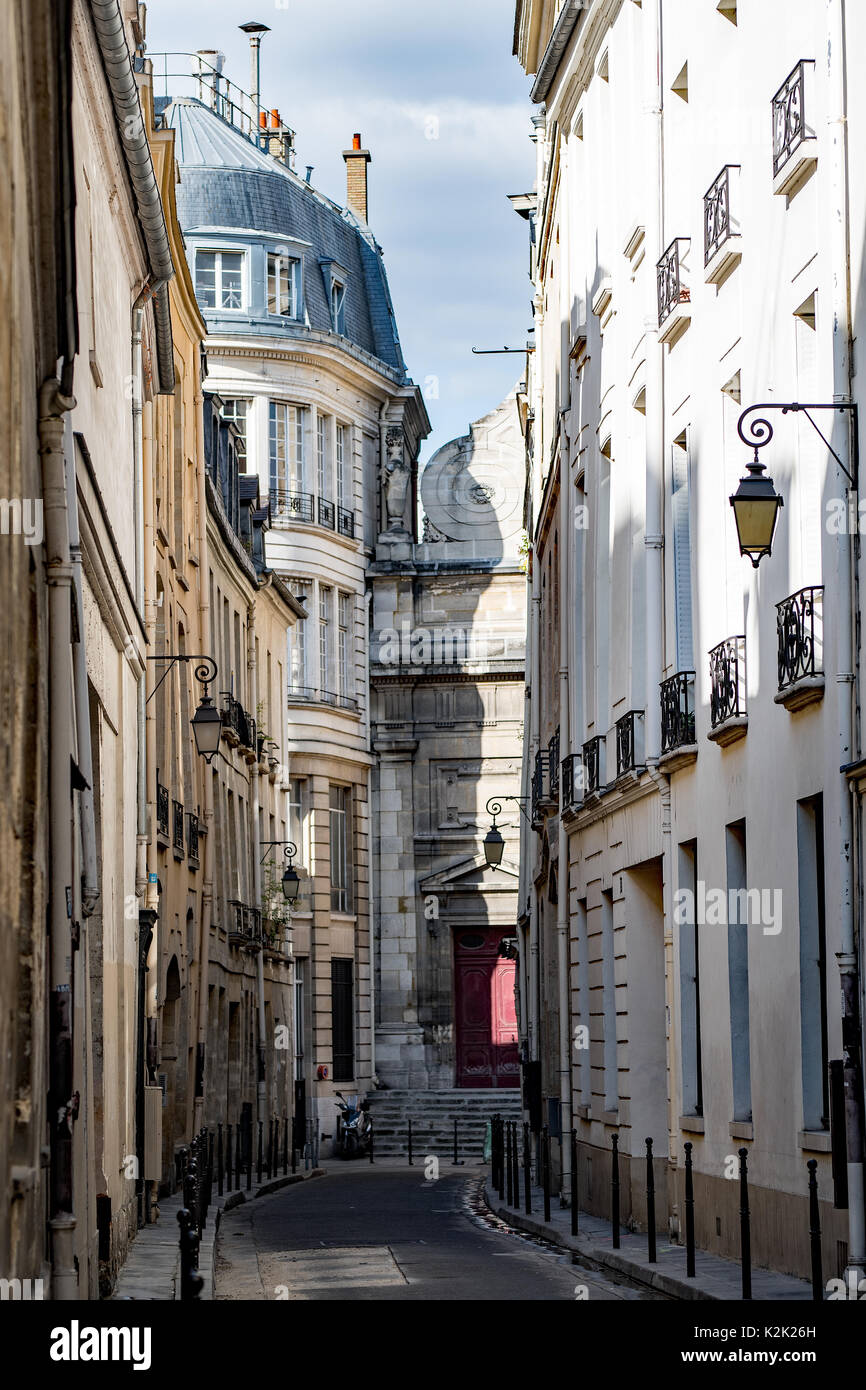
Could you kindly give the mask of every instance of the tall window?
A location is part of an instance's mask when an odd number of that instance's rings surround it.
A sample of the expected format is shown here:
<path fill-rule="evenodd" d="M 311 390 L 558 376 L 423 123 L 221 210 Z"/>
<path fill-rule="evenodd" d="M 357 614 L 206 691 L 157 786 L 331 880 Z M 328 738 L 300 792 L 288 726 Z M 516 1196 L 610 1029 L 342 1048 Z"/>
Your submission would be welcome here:
<path fill-rule="evenodd" d="M 320 693 L 323 697 L 329 694 L 333 696 L 333 591 L 330 586 L 320 585 L 319 592 L 319 664 L 320 668 L 319 679 Z"/>
<path fill-rule="evenodd" d="M 306 695 L 308 684 L 308 665 L 306 635 L 306 619 L 299 619 L 288 632 L 288 655 L 289 693 Z M 307 598 L 311 591 L 311 585 L 306 581 L 296 579 L 289 581 L 288 587 L 295 598 Z"/>
<path fill-rule="evenodd" d="M 683 899 L 688 905 L 680 914 L 679 926 L 680 948 L 680 968 L 682 1084 L 684 1115 L 703 1116 L 699 939 L 695 905 L 697 900 L 697 843 L 691 840 L 679 846 L 679 890 L 688 890 L 689 897 Z"/>
<path fill-rule="evenodd" d="M 239 310 L 243 309 L 243 268 L 244 256 L 242 252 L 207 250 L 197 250 L 195 260 L 196 296 L 201 308 Z"/>
<path fill-rule="evenodd" d="M 331 288 L 331 302 L 332 322 L 334 331 L 339 334 L 345 334 L 345 285 L 337 280 L 333 280 Z"/>
<path fill-rule="evenodd" d="M 353 963 L 352 959 L 341 959 L 333 958 L 331 963 L 332 1037 L 332 1056 L 333 1078 L 334 1082 L 348 1082 L 354 1080 L 354 996 Z"/>
<path fill-rule="evenodd" d="M 271 401 L 269 407 L 269 487 L 272 495 L 277 495 L 280 489 L 295 493 L 305 492 L 305 470 L 304 441 L 306 409 L 278 401 Z"/>
<path fill-rule="evenodd" d="M 284 254 L 269 252 L 267 260 L 267 310 L 271 314 L 297 318 L 297 286 L 298 262 Z"/>
<path fill-rule="evenodd" d="M 750 1018 L 749 985 L 746 832 L 745 821 L 726 826 L 726 856 L 728 899 L 728 956 L 733 1102 L 733 1121 L 749 1122 L 752 1118 L 750 1055 Z"/>
<path fill-rule="evenodd" d="M 351 667 L 351 637 L 352 595 L 340 592 L 338 596 L 338 676 L 339 686 L 338 693 L 343 700 L 347 700 L 351 693 L 350 687 Z"/>
<path fill-rule="evenodd" d="M 671 447 L 672 506 L 674 587 L 677 664 L 678 671 L 693 669 L 691 566 L 689 457 L 687 431 L 683 431 Z"/>
<path fill-rule="evenodd" d="M 310 909 L 309 836 L 308 790 L 306 779 L 292 778 L 289 783 L 288 802 L 288 837 L 297 847 L 297 855 L 294 862 L 299 874 L 300 883 L 297 901 L 304 911 Z"/>
<path fill-rule="evenodd" d="M 240 470 L 246 473 L 247 449 L 247 429 L 249 400 L 244 399 L 225 399 L 223 404 L 222 414 L 225 419 L 234 423 L 238 431 L 237 452 Z"/>
<path fill-rule="evenodd" d="M 304 1021 L 305 1000 L 304 995 L 304 961 L 296 959 L 294 969 L 294 1004 L 295 1080 L 301 1080 L 304 1074 L 303 1067 L 305 1034 Z"/>
<path fill-rule="evenodd" d="M 345 425 L 338 423 L 336 427 L 336 469 L 337 505 L 344 509 L 350 509 L 349 502 L 350 491 L 349 482 L 347 429 Z"/>
<path fill-rule="evenodd" d="M 317 452 L 317 469 L 318 497 L 329 500 L 331 496 L 329 459 L 328 456 L 328 419 L 322 415 L 317 415 L 317 436 L 316 440 Z"/>
<path fill-rule="evenodd" d="M 823 797 L 819 796 L 798 802 L 797 807 L 801 1044 L 804 1130 L 823 1130 L 829 1128 L 829 1061 L 827 1003 L 827 954 L 826 950 L 823 821 Z"/>
<path fill-rule="evenodd" d="M 602 937 L 602 991 L 604 1103 L 605 1111 L 612 1112 L 618 1110 L 618 1082 L 617 1027 L 614 946 L 613 898 L 611 891 L 607 890 L 601 893 Z"/>
<path fill-rule="evenodd" d="M 329 800 L 331 893 L 331 911 L 348 913 L 353 910 L 353 892 L 351 846 L 351 791 L 348 787 L 331 786 Z"/>

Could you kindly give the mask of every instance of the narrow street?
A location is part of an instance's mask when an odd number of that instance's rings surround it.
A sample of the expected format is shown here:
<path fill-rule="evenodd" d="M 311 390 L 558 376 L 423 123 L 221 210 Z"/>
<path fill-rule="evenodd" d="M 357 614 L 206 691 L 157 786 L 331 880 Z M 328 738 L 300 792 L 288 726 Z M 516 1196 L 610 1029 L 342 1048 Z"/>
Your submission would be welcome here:
<path fill-rule="evenodd" d="M 516 1232 L 485 1210 L 480 1198 L 480 1172 L 448 1173 L 436 1181 L 425 1181 L 422 1168 L 331 1167 L 326 1175 L 231 1211 L 220 1226 L 214 1296 L 221 1300 L 406 1300 L 633 1301 L 659 1298 L 571 1263 L 571 1257 Z"/>

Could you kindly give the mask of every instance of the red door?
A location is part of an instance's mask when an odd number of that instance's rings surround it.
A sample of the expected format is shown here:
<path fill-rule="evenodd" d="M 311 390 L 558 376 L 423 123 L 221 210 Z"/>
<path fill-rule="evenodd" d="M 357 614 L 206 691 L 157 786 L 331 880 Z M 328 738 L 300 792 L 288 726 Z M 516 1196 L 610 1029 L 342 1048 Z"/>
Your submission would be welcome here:
<path fill-rule="evenodd" d="M 504 934 L 503 929 L 478 928 L 457 931 L 455 941 L 456 1083 L 458 1087 L 516 1087 L 519 1083 L 519 1070 L 514 990 L 516 962 L 498 957 L 498 946 Z"/>

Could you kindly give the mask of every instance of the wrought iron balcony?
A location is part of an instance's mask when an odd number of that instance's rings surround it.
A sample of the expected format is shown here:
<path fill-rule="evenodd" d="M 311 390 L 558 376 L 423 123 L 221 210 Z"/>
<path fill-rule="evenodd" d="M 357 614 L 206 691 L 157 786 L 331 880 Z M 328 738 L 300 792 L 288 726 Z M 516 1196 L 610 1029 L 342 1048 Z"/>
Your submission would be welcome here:
<path fill-rule="evenodd" d="M 338 706 L 343 709 L 353 711 L 357 711 L 358 707 L 358 703 L 355 698 L 344 694 L 340 694 L 337 699 Z"/>
<path fill-rule="evenodd" d="M 598 793 L 601 787 L 602 771 L 602 747 L 604 740 L 602 736 L 595 736 L 582 745 L 582 757 L 584 773 L 584 789 L 586 796 Z"/>
<path fill-rule="evenodd" d="M 314 516 L 314 498 L 312 494 L 284 489 L 279 487 L 270 489 L 269 500 L 269 507 L 272 521 L 279 519 L 294 519 L 306 522 L 312 523 Z"/>
<path fill-rule="evenodd" d="M 544 821 L 543 809 L 550 804 L 550 788 L 549 755 L 548 750 L 541 750 L 536 753 L 531 784 L 531 823 L 535 829 L 542 828 Z"/>
<path fill-rule="evenodd" d="M 662 755 L 672 753 L 677 749 L 694 745 L 695 741 L 694 671 L 681 671 L 662 682 L 660 687 L 661 699 Z"/>
<path fill-rule="evenodd" d="M 229 730 L 235 737 L 240 745 L 252 751 L 256 749 L 256 721 L 229 692 L 223 692 L 223 706 L 221 712 L 223 728 Z"/>
<path fill-rule="evenodd" d="M 320 496 L 317 500 L 317 518 L 319 525 L 332 529 L 335 529 L 335 504 L 331 501 Z"/>
<path fill-rule="evenodd" d="M 323 689 L 319 690 L 319 699 L 320 703 L 331 706 L 336 706 L 338 701 L 338 697 L 336 693 Z"/>
<path fill-rule="evenodd" d="M 678 238 L 671 243 L 657 264 L 657 282 L 658 320 L 660 329 L 679 306 L 690 301 L 690 289 L 684 284 L 681 246 L 688 244 L 686 239 Z"/>
<path fill-rule="evenodd" d="M 169 790 L 157 780 L 156 797 L 156 807 L 157 829 L 158 833 L 168 838 L 169 834 Z"/>
<path fill-rule="evenodd" d="M 745 699 L 745 637 L 741 635 L 726 639 L 709 652 L 711 693 L 711 726 L 714 731 L 729 720 L 744 718 L 746 714 Z"/>
<path fill-rule="evenodd" d="M 704 260 L 707 282 L 718 284 L 722 281 L 740 258 L 742 241 L 739 216 L 740 200 L 740 167 L 735 165 L 724 167 L 704 196 Z"/>
<path fill-rule="evenodd" d="M 577 754 L 572 754 L 563 759 L 561 763 L 561 779 L 560 783 L 561 791 L 560 803 L 563 811 L 579 805 L 583 798 L 583 768 L 581 756 Z"/>
<path fill-rule="evenodd" d="M 187 813 L 187 850 L 189 863 L 194 867 L 199 867 L 199 817 L 194 813 Z"/>
<path fill-rule="evenodd" d="M 172 804 L 173 808 L 173 848 L 178 857 L 183 857 L 185 850 L 184 823 L 184 809 L 182 803 L 174 800 Z"/>
<path fill-rule="evenodd" d="M 337 511 L 337 530 L 340 535 L 350 538 L 354 538 L 355 534 L 355 520 L 354 513 L 338 506 Z"/>
<path fill-rule="evenodd" d="M 778 685 L 780 693 L 784 693 L 800 682 L 823 676 L 823 585 L 801 589 L 777 605 L 778 667 Z"/>
<path fill-rule="evenodd" d="M 629 711 L 616 721 L 617 778 L 636 771 L 643 765 L 642 711 Z"/>
<path fill-rule="evenodd" d="M 316 697 L 316 689 L 312 687 L 308 687 L 289 681 L 287 689 L 287 696 L 289 701 L 314 701 Z"/>
<path fill-rule="evenodd" d="M 548 744 L 549 791 L 550 799 L 554 803 L 558 802 L 559 792 L 560 762 L 559 754 L 560 746 L 560 732 L 558 727 Z"/>
<path fill-rule="evenodd" d="M 798 147 L 811 136 L 806 123 L 806 63 L 801 60 L 789 75 L 773 98 L 772 104 L 773 124 L 773 172 L 775 177 L 791 159 Z"/>
<path fill-rule="evenodd" d="M 248 916 L 248 910 L 245 904 L 237 900 L 229 900 L 228 905 L 229 913 L 228 934 L 230 944 L 241 946 L 246 944 L 249 939 Z"/>

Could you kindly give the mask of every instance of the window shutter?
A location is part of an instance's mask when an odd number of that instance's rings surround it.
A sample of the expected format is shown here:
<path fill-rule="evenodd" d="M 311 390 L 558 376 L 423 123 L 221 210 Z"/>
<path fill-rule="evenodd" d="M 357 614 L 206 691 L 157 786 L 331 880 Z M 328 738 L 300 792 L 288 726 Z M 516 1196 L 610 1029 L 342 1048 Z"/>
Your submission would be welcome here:
<path fill-rule="evenodd" d="M 674 551 L 673 552 L 677 670 L 693 670 L 693 649 L 691 571 L 689 468 L 688 450 L 674 443 L 672 447 L 672 516 Z"/>

